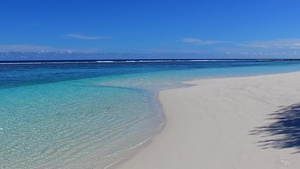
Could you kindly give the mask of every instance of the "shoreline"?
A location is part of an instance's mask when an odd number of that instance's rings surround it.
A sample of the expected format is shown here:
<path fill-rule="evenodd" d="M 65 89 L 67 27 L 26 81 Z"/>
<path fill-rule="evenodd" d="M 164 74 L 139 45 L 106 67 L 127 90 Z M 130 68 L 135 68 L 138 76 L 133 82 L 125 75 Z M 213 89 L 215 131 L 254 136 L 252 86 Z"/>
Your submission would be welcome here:
<path fill-rule="evenodd" d="M 266 169 L 270 168 L 297 168 L 300 164 L 299 158 L 300 156 L 298 144 L 289 147 L 279 146 L 289 141 L 285 134 L 280 134 L 272 133 L 270 124 L 276 124 L 276 120 L 270 118 L 271 114 L 282 111 L 300 102 L 300 80 L 296 79 L 300 77 L 300 72 L 245 77 L 238 77 L 196 80 L 184 83 L 193 86 L 167 90 L 159 92 L 159 99 L 161 103 L 166 122 L 164 129 L 142 148 L 132 157 L 121 162 L 111 168 L 128 169 L 148 169 L 205 168 L 229 168 L 262 168 Z M 266 129 L 270 126 L 270 131 L 262 129 Z M 297 129 L 300 126 L 293 126 Z"/>

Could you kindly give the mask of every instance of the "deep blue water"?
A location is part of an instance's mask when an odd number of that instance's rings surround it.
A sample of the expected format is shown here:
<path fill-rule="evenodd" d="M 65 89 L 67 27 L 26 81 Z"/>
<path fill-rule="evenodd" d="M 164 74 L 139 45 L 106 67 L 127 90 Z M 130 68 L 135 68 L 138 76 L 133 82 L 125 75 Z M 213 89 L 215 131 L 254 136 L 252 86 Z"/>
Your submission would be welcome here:
<path fill-rule="evenodd" d="M 127 156 L 135 146 L 154 136 L 162 129 L 164 121 L 157 98 L 157 91 L 184 86 L 180 82 L 202 78 L 245 76 L 300 71 L 300 61 L 292 61 L 261 62 L 253 61 L 161 61 L 116 62 L 46 63 L 35 62 L 35 63 L 0 64 L 0 168 L 6 169 L 65 168 L 93 168 L 93 166 L 100 166 L 104 167 Z"/>

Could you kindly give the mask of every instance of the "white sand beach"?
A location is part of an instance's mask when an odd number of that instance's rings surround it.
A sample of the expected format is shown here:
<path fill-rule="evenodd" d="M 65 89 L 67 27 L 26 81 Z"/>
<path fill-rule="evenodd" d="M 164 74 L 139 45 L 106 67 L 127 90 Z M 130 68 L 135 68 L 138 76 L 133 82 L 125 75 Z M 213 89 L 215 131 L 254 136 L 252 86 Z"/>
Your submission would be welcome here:
<path fill-rule="evenodd" d="M 195 85 L 190 87 L 162 91 L 159 96 L 166 118 L 166 125 L 163 131 L 152 140 L 153 141 L 134 156 L 116 167 L 122 169 L 280 169 L 287 168 L 298 169 L 300 166 L 300 127 L 299 123 L 300 115 L 300 72 L 291 73 L 250 77 L 227 78 L 198 80 L 186 83 Z"/>

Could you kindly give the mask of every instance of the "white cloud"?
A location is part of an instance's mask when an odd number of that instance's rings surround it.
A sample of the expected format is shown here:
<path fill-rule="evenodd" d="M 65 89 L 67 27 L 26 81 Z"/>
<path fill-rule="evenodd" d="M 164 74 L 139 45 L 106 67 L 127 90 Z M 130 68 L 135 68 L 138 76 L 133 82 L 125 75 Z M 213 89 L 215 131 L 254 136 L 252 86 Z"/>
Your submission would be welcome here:
<path fill-rule="evenodd" d="M 199 45 L 209 45 L 223 43 L 229 43 L 229 41 L 207 41 L 195 38 L 184 38 L 183 37 L 182 42 L 191 43 L 193 43 Z"/>
<path fill-rule="evenodd" d="M 279 40 L 262 41 L 254 41 L 242 44 L 239 45 L 242 46 L 252 48 L 256 48 L 273 49 L 300 49 L 300 39 L 277 39 Z"/>
<path fill-rule="evenodd" d="M 198 50 L 194 50 L 180 49 L 150 49 L 145 51 L 148 51 L 146 52 L 161 53 L 179 53 L 194 54 L 202 54 L 203 52 Z"/>
<path fill-rule="evenodd" d="M 94 36 L 85 36 L 78 34 L 68 34 L 63 36 L 66 38 L 74 38 L 78 39 L 93 40 L 104 39 L 108 39 L 108 37 Z"/>
<path fill-rule="evenodd" d="M 26 44 L 15 44 L 13 45 L 0 45 L 0 52 L 35 52 L 42 53 L 53 52 L 70 53 L 76 52 L 91 53 L 96 53 L 101 51 L 103 49 L 99 48 L 96 48 L 80 49 L 59 48 L 58 48 L 47 46 L 30 45 Z"/>
<path fill-rule="evenodd" d="M 47 46 L 41 46 L 31 45 L 21 44 L 17 44 L 15 45 L 0 45 L 0 52 L 6 52 L 11 51 L 18 52 L 41 51 L 54 51 L 57 49 Z"/>

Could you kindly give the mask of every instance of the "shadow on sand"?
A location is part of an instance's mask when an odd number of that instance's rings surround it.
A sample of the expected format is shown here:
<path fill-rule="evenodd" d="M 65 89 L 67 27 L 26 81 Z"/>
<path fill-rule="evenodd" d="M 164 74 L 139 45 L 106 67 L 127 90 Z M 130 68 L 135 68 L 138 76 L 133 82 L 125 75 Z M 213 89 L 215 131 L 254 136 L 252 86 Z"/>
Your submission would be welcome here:
<path fill-rule="evenodd" d="M 267 119 L 275 121 L 265 126 L 259 127 L 249 132 L 251 133 L 249 134 L 256 135 L 261 135 L 265 140 L 259 142 L 259 144 L 262 148 L 266 149 L 267 148 L 276 148 L 281 149 L 290 148 L 294 148 L 298 149 L 298 151 L 294 153 L 300 153 L 300 103 L 296 104 L 294 104 L 290 106 L 282 108 L 274 113 L 270 114 L 270 118 Z M 267 139 L 271 137 L 273 139 Z"/>

